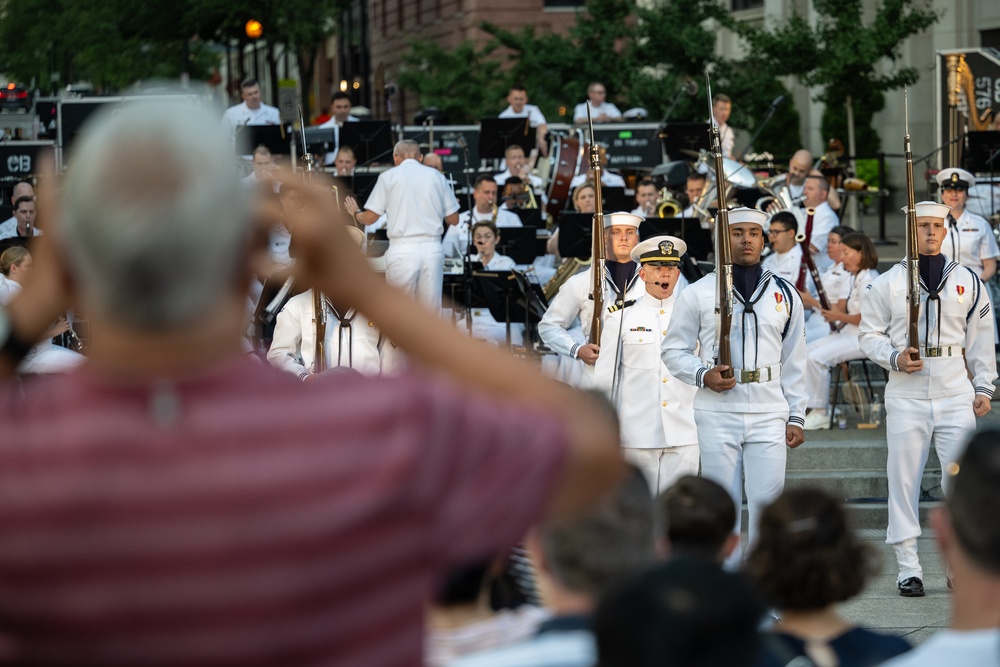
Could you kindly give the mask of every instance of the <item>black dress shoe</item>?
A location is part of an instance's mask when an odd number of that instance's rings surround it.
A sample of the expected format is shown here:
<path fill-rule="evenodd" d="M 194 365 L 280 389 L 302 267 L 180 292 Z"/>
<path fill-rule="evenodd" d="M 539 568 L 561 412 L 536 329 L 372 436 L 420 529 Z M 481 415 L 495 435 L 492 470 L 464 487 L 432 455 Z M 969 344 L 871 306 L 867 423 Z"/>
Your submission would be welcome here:
<path fill-rule="evenodd" d="M 916 577 L 910 577 L 897 584 L 899 590 L 899 594 L 904 597 L 923 597 L 925 594 L 923 583 L 921 579 Z"/>

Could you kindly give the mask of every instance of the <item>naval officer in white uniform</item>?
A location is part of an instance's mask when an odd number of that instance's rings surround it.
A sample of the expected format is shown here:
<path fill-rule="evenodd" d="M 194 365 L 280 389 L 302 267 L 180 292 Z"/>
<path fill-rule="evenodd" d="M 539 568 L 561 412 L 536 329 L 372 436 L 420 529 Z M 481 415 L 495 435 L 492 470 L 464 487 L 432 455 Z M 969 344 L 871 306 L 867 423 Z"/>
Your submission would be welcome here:
<path fill-rule="evenodd" d="M 684 475 L 698 475 L 699 453 L 693 403 L 696 388 L 672 377 L 660 357 L 660 350 L 676 301 L 675 291 L 680 275 L 681 256 L 687 252 L 686 242 L 671 236 L 656 236 L 640 243 L 631 252 L 631 259 L 639 264 L 639 277 L 646 291 L 637 299 L 616 307 L 606 320 L 601 341 L 602 354 L 598 358 L 595 368 L 595 386 L 613 399 L 619 414 L 625 458 L 642 470 L 654 495 L 659 495 Z"/>

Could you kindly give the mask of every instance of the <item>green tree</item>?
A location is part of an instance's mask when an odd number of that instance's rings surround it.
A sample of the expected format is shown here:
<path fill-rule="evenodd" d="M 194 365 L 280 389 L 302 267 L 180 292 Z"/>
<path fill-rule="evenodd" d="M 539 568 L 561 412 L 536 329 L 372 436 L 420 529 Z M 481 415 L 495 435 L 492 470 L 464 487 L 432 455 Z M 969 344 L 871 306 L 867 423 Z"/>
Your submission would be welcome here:
<path fill-rule="evenodd" d="M 879 139 L 871 127 L 871 114 L 884 106 L 883 93 L 915 83 L 919 75 L 915 68 L 898 66 L 903 42 L 934 24 L 940 15 L 937 11 L 919 8 L 913 0 L 883 0 L 876 5 L 873 18 L 866 23 L 863 0 L 812 0 L 817 19 L 813 27 L 802 15 L 796 14 L 770 31 L 745 24 L 737 27 L 751 45 L 753 59 L 775 75 L 793 75 L 806 86 L 820 88 L 816 98 L 826 105 L 822 130 L 829 136 L 843 128 L 847 134 L 850 154 L 871 154 L 879 150 Z M 865 128 L 857 134 L 864 140 L 860 144 L 854 141 L 856 123 Z"/>
<path fill-rule="evenodd" d="M 449 51 L 428 40 L 415 40 L 410 42 L 410 50 L 404 55 L 399 77 L 400 85 L 406 89 L 419 91 L 419 102 L 422 107 L 437 107 L 443 111 L 451 123 L 464 123 L 475 122 L 483 117 L 497 114 L 498 101 L 505 97 L 505 80 L 496 75 L 500 62 L 493 56 L 494 42 L 478 48 L 471 40 L 464 41 L 454 49 Z"/>

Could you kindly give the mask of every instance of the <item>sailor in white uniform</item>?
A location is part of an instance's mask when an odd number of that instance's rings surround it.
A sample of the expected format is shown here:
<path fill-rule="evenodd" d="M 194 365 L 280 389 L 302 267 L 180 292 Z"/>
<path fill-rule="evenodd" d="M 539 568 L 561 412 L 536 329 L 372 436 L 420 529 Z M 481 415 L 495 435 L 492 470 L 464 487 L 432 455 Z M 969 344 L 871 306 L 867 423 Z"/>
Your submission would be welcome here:
<path fill-rule="evenodd" d="M 717 285 L 715 272 L 687 287 L 677 300 L 661 353 L 668 369 L 675 378 L 698 387 L 694 402 L 703 476 L 722 484 L 740 507 L 745 487 L 749 511 L 751 544 L 755 540 L 760 510 L 783 491 L 787 448 L 797 448 L 804 440 L 802 425 L 806 408 L 804 368 L 806 360 L 802 303 L 793 285 L 760 266 L 760 256 L 763 249 L 766 214 L 758 210 L 742 208 L 729 212 L 729 232 L 733 261 L 733 315 L 730 339 L 733 377 L 722 377 L 729 367 L 718 364 L 716 308 Z M 737 566 L 742 553 L 736 550 L 728 565 Z M 740 533 L 740 516 L 734 531 Z"/>
<path fill-rule="evenodd" d="M 550 303 L 538 326 L 538 333 L 545 345 L 558 354 L 562 364 L 557 370 L 556 377 L 571 384 L 582 386 L 592 386 L 592 372 L 601 350 L 599 344 L 588 343 L 585 331 L 590 331 L 594 305 L 592 297 L 593 280 L 592 267 L 571 277 L 564 283 Z M 606 307 L 641 296 L 646 290 L 638 275 L 638 266 L 631 258 L 631 250 L 639 243 L 638 228 L 644 218 L 628 213 L 613 213 L 604 216 L 606 255 L 604 290 L 604 302 Z"/>
<path fill-rule="evenodd" d="M 1000 254 L 995 237 L 989 224 L 984 218 L 966 209 L 969 190 L 976 182 L 972 174 L 962 169 L 950 168 L 937 173 L 936 180 L 941 190 L 941 199 L 943 204 L 951 208 L 946 221 L 948 233 L 942 245 L 942 252 L 946 257 L 974 270 L 983 281 L 988 282 L 997 272 L 997 258 Z"/>
<path fill-rule="evenodd" d="M 885 393 L 887 417 L 889 516 L 886 542 L 893 546 L 898 565 L 897 586 L 902 597 L 924 596 L 923 572 L 918 559 L 916 538 L 921 535 L 918 507 L 923 472 L 932 441 L 944 472 L 957 462 L 966 439 L 976 427 L 976 418 L 989 412 L 997 374 L 994 347 L 994 324 L 990 299 L 982 282 L 973 270 L 948 260 L 941 250 L 948 233 L 946 223 L 949 207 L 931 201 L 916 204 L 916 217 L 920 287 L 919 332 L 919 359 L 911 358 L 916 349 L 908 345 L 907 270 L 905 259 L 875 280 L 862 297 L 859 340 L 861 349 L 868 357 L 890 371 Z M 950 476 L 942 475 L 942 491 L 948 493 Z"/>
<path fill-rule="evenodd" d="M 634 301 L 625 301 L 622 306 L 612 306 L 613 311 L 606 320 L 601 340 L 602 352 L 595 365 L 595 386 L 611 397 L 618 411 L 625 458 L 642 470 L 655 496 L 660 494 L 683 475 L 698 475 L 699 453 L 693 403 L 696 388 L 672 377 L 661 359 L 660 350 L 676 301 L 675 290 L 680 273 L 681 257 L 687 250 L 685 241 L 671 236 L 656 236 L 640 243 L 631 251 L 632 260 L 639 263 L 639 277 L 645 287 L 645 293 Z"/>

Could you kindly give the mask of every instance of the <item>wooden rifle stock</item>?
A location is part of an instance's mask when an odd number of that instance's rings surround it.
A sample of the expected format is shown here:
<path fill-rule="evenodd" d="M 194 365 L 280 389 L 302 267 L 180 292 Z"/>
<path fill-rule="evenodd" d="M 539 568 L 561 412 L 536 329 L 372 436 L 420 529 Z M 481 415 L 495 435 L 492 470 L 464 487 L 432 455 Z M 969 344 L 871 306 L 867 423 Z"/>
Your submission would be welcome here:
<path fill-rule="evenodd" d="M 908 126 L 908 98 L 906 89 L 904 89 L 904 116 L 905 120 L 904 149 L 906 168 L 907 200 L 906 227 L 907 298 L 907 346 L 918 351 L 910 354 L 913 361 L 920 360 L 919 321 L 920 295 L 916 212 L 915 207 L 915 191 L 913 173 L 913 164 Z"/>
<path fill-rule="evenodd" d="M 599 150 L 594 138 L 593 125 L 589 101 L 587 107 L 591 138 L 590 147 L 590 165 L 595 174 L 595 214 L 593 219 L 592 246 L 592 297 L 594 305 L 589 338 L 589 344 L 600 345 L 604 312 L 605 266 L 606 256 L 604 232 L 604 221 L 601 186 L 602 176 L 602 168 L 600 164 Z"/>
<path fill-rule="evenodd" d="M 716 217 L 715 234 L 715 249 L 717 284 L 716 305 L 716 365 L 723 365 L 730 368 L 721 374 L 723 378 L 731 378 L 735 375 L 732 368 L 731 335 L 734 306 L 732 269 L 732 253 L 729 235 L 729 217 L 726 205 L 727 191 L 719 128 L 714 119 L 710 78 L 706 72 L 710 125 L 710 145 L 714 157 L 718 212 Z"/>

